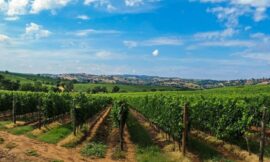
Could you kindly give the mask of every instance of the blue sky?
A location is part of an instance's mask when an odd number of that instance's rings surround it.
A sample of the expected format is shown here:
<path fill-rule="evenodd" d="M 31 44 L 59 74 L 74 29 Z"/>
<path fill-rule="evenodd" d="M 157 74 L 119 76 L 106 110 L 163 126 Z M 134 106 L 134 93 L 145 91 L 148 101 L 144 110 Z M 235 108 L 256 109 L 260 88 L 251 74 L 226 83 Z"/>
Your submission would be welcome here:
<path fill-rule="evenodd" d="M 270 0 L 0 0 L 0 70 L 6 70 L 27 73 L 80 73 L 103 74 L 140 74 L 199 79 L 234 79 L 270 77 Z"/>

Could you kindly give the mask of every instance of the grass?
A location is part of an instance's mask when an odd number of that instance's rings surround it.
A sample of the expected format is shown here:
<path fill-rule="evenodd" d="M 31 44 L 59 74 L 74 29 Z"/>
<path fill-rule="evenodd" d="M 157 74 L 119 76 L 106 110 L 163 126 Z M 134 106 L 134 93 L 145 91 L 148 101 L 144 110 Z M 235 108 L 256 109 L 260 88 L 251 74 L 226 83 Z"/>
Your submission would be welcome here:
<path fill-rule="evenodd" d="M 39 155 L 36 150 L 31 149 L 27 149 L 29 150 L 26 150 L 25 154 L 28 156 L 35 156 L 35 157 L 39 156 Z"/>
<path fill-rule="evenodd" d="M 119 146 L 115 148 L 112 155 L 112 159 L 117 160 L 121 159 L 125 159 L 126 155 L 124 151 L 121 151 L 120 147 L 119 149 Z"/>
<path fill-rule="evenodd" d="M 90 143 L 85 145 L 84 146 L 81 150 L 81 153 L 83 156 L 92 157 L 104 158 L 106 153 L 106 150 L 107 146 L 101 143 L 97 143 L 93 142 L 94 143 Z"/>
<path fill-rule="evenodd" d="M 150 136 L 144 127 L 141 125 L 130 115 L 129 118 L 127 125 L 131 136 L 131 139 L 136 146 L 137 146 L 137 150 L 136 157 L 138 162 L 154 162 L 152 161 L 159 162 L 172 162 L 160 149 L 159 147 L 155 146 Z"/>
<path fill-rule="evenodd" d="M 49 162 L 65 162 L 62 160 L 52 160 Z"/>
<path fill-rule="evenodd" d="M 55 144 L 57 143 L 65 137 L 71 133 L 72 133 L 72 127 L 70 123 L 67 124 L 59 126 L 61 127 L 54 128 L 45 133 L 38 136 L 37 137 L 38 140 L 48 143 Z"/>
<path fill-rule="evenodd" d="M 5 147 L 6 148 L 10 150 L 18 146 L 16 145 L 18 144 L 11 142 L 10 142 L 6 144 Z"/>
<path fill-rule="evenodd" d="M 222 161 L 223 162 L 233 162 L 233 161 L 226 158 L 221 155 L 220 153 L 210 146 L 199 140 L 192 138 L 190 138 L 189 145 L 190 146 L 188 146 L 191 151 L 196 153 L 198 154 L 200 159 L 204 161 L 218 162 Z"/>
<path fill-rule="evenodd" d="M 0 130 L 2 130 L 6 129 L 5 126 L 12 123 L 11 121 L 0 121 Z"/>
<path fill-rule="evenodd" d="M 31 131 L 34 129 L 32 126 L 19 126 L 8 130 L 8 132 L 9 132 L 15 135 L 21 135 Z"/>

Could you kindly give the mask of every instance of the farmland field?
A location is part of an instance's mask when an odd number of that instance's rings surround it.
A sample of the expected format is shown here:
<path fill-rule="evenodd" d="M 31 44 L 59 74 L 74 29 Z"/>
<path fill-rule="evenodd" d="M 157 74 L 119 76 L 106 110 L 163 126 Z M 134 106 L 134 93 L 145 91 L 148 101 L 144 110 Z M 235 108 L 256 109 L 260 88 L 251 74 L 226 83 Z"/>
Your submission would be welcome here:
<path fill-rule="evenodd" d="M 268 107 L 270 103 L 269 86 L 261 85 L 259 86 L 250 86 L 197 91 L 171 92 L 144 92 L 122 93 L 89 95 L 84 93 L 44 93 L 0 91 L 0 108 L 1 112 L 0 133 L 1 142 L 0 147 L 4 154 L 3 159 L 17 158 L 17 160 L 42 161 L 50 160 L 77 161 L 92 161 L 93 157 L 97 161 L 136 161 L 140 162 L 149 161 L 171 162 L 184 161 L 257 161 L 260 150 L 260 132 L 263 110 L 268 114 Z M 266 128 L 265 134 L 264 160 L 268 162 L 270 158 L 269 133 L 268 129 L 269 123 L 269 118 L 265 118 Z M 188 108 L 188 124 L 185 128 L 184 107 Z M 182 144 L 183 134 L 187 130 L 187 144 Z M 51 152 L 44 152 L 44 149 L 54 150 Z M 25 142 L 31 143 L 24 147 Z M 183 155 L 184 145 L 186 150 Z"/>

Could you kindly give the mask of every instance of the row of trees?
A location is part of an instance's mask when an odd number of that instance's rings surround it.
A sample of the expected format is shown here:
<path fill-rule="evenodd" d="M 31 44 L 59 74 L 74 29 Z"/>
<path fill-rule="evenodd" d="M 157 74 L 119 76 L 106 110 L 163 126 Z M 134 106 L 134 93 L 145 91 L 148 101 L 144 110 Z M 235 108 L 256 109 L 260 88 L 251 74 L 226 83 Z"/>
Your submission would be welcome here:
<path fill-rule="evenodd" d="M 21 91 L 42 92 L 72 92 L 74 88 L 73 81 L 60 81 L 55 84 L 57 85 L 45 85 L 41 83 L 43 82 L 38 81 L 32 82 L 34 83 L 29 82 L 25 83 L 21 83 L 19 80 L 15 81 L 9 80 L 11 79 L 7 79 L 2 75 L 0 75 L 0 90 L 4 90 Z"/>
<path fill-rule="evenodd" d="M 95 94 L 100 93 L 108 93 L 109 92 L 107 88 L 105 86 L 101 87 L 102 86 L 97 86 L 95 87 L 91 89 L 91 88 L 86 91 L 89 93 Z M 120 91 L 120 87 L 116 86 L 114 86 L 111 92 L 114 93 L 116 93 Z"/>

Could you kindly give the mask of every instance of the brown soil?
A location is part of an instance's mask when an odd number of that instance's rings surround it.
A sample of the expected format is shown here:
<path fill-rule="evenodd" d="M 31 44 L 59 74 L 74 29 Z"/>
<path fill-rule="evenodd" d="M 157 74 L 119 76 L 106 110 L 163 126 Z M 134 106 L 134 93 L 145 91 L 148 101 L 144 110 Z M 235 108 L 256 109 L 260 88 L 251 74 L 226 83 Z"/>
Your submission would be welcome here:
<path fill-rule="evenodd" d="M 65 161 L 66 162 L 91 162 L 91 160 L 86 159 L 81 156 L 78 152 L 72 149 L 68 149 L 51 144 L 44 143 L 39 141 L 28 138 L 24 136 L 18 136 L 10 134 L 6 132 L 0 131 L 0 137 L 2 137 L 5 141 L 5 143 L 0 145 L 0 149 L 2 152 L 6 152 L 4 158 L 8 158 L 6 159 L 8 160 L 12 160 L 14 156 L 15 158 L 14 162 L 23 162 L 24 160 L 36 162 L 47 162 L 52 160 L 56 160 L 56 159 Z M 38 157 L 31 157 L 26 155 L 25 152 L 26 151 L 31 149 L 36 151 L 39 155 Z M 15 143 L 17 146 L 14 148 L 9 150 L 4 145 L 8 143 Z M 6 161 L 6 160 L 0 159 L 0 161 Z"/>
<path fill-rule="evenodd" d="M 97 162 L 132 162 L 136 162 L 136 155 L 135 157 L 136 152 L 135 145 L 131 142 L 129 132 L 128 134 L 127 128 L 125 128 L 124 137 L 124 144 L 125 158 L 123 159 L 114 159 L 113 156 L 114 155 L 116 150 L 119 149 L 119 132 L 118 128 L 112 128 L 107 140 L 108 146 L 108 147 L 106 155 L 104 159 L 98 159 Z"/>
<path fill-rule="evenodd" d="M 125 129 L 124 136 L 124 140 L 126 147 L 126 160 L 124 161 L 129 162 L 136 162 L 136 149 L 134 144 L 132 143 L 131 138 L 129 132 L 128 133 L 126 126 Z"/>
<path fill-rule="evenodd" d="M 181 162 L 189 161 L 196 162 L 200 161 L 196 155 L 188 151 L 186 157 L 187 155 L 187 158 L 182 156 L 178 149 L 177 142 L 171 139 L 170 141 L 168 138 L 167 139 L 165 133 L 160 130 L 157 130 L 157 126 L 154 125 L 149 123 L 148 121 L 143 115 L 138 112 L 131 109 L 130 110 L 131 114 L 137 119 L 139 123 L 145 127 L 152 139 L 154 143 L 160 147 L 173 161 L 183 161 Z"/>
<path fill-rule="evenodd" d="M 4 131 L 0 131 L 0 137 L 5 140 L 3 144 L 0 144 L 0 162 L 49 162 L 55 160 L 61 160 L 65 162 L 126 162 L 136 162 L 135 155 L 135 147 L 131 141 L 129 134 L 125 128 L 125 139 L 124 137 L 125 145 L 125 159 L 121 160 L 112 160 L 112 155 L 115 149 L 119 143 L 118 138 L 118 128 L 109 129 L 107 137 L 103 138 L 107 140 L 108 150 L 105 158 L 101 159 L 93 159 L 81 156 L 80 151 L 81 146 L 71 149 L 65 148 L 58 145 L 45 143 L 40 141 L 35 140 L 22 135 L 13 135 L 9 133 Z M 103 126 L 105 120 L 110 112 L 110 107 L 101 114 L 94 123 L 87 139 L 87 141 L 92 141 L 96 136 L 100 136 L 97 133 L 98 129 Z M 26 150 L 33 150 L 37 152 L 38 156 L 31 156 L 26 154 Z M 6 145 L 10 143 L 14 143 L 16 147 L 12 148 L 7 148 Z"/>
<path fill-rule="evenodd" d="M 86 140 L 87 141 L 92 141 L 95 136 L 96 136 L 97 132 L 97 131 L 108 116 L 111 110 L 111 108 L 108 108 L 95 123 L 90 129 L 90 132 Z"/>
<path fill-rule="evenodd" d="M 60 141 L 57 145 L 60 146 L 62 146 L 71 142 L 77 141 L 76 142 L 77 144 L 81 144 L 87 137 L 88 136 L 87 132 L 85 135 L 83 132 L 78 131 L 76 136 L 73 135 L 73 133 L 68 136 L 64 139 Z M 91 130 L 95 125 L 102 117 L 106 112 L 109 109 L 105 109 L 105 110 L 97 114 L 93 117 L 87 122 L 89 127 L 89 132 L 90 134 Z"/>

